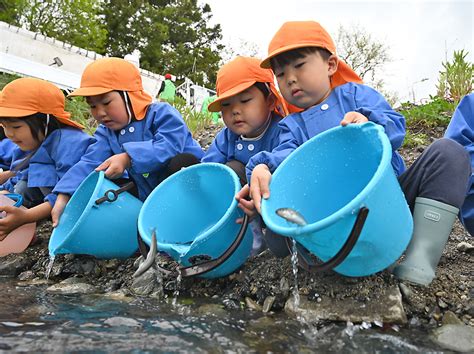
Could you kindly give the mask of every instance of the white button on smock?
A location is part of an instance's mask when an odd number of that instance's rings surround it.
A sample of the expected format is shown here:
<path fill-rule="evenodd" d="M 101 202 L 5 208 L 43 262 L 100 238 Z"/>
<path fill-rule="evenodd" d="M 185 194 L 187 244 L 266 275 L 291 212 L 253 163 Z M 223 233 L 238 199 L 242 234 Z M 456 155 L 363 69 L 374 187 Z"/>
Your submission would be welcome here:
<path fill-rule="evenodd" d="M 124 135 L 126 133 L 125 129 L 122 129 L 120 132 L 121 135 Z"/>
<path fill-rule="evenodd" d="M 248 146 L 248 150 L 251 151 L 253 151 L 255 147 L 254 146 L 253 144 L 249 144 Z"/>
<path fill-rule="evenodd" d="M 330 107 L 329 106 L 328 104 L 323 104 L 321 107 L 320 106 L 321 110 L 325 111 L 326 110 Z"/>
<path fill-rule="evenodd" d="M 243 146 L 240 142 L 238 145 L 237 143 L 237 148 L 238 150 L 242 150 L 243 148 Z"/>
<path fill-rule="evenodd" d="M 129 132 L 132 133 L 133 133 L 135 129 L 132 125 L 132 127 L 129 127 Z"/>

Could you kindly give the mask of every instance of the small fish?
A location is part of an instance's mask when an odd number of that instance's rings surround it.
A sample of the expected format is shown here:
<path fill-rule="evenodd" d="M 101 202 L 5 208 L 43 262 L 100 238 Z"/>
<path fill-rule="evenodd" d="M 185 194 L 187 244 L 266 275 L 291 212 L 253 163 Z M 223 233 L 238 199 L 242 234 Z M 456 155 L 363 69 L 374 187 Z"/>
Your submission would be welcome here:
<path fill-rule="evenodd" d="M 140 276 L 144 273 L 150 268 L 155 266 L 155 258 L 157 254 L 157 249 L 156 234 L 155 230 L 153 230 L 150 248 L 146 258 L 140 265 L 133 275 L 134 279 Z"/>
<path fill-rule="evenodd" d="M 276 210 L 276 214 L 289 222 L 296 224 L 300 226 L 304 226 L 308 224 L 307 223 L 303 216 L 297 211 L 293 209 L 289 208 L 280 208 Z"/>

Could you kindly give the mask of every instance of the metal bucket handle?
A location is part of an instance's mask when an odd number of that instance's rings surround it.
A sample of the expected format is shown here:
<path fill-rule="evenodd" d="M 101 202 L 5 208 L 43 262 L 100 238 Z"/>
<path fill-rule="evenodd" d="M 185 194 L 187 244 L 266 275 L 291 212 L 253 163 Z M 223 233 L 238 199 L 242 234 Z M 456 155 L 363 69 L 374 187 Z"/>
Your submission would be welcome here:
<path fill-rule="evenodd" d="M 230 246 L 217 258 L 205 261 L 196 265 L 186 266 L 185 267 L 178 265 L 172 271 L 156 265 L 157 270 L 167 275 L 176 274 L 176 275 L 181 274 L 182 277 L 190 277 L 204 274 L 216 268 L 230 258 L 240 245 L 246 233 L 249 221 L 248 215 L 244 214 L 243 221 L 238 233 Z M 140 252 L 145 259 L 148 252 L 148 247 L 138 233 L 138 243 Z"/>
<path fill-rule="evenodd" d="M 110 189 L 106 191 L 105 190 L 104 196 L 96 200 L 94 204 L 99 205 L 106 201 L 111 202 L 113 202 L 117 200 L 119 195 L 120 194 L 126 191 L 131 190 L 134 186 L 134 182 L 129 182 L 124 185 L 118 189 L 114 190 L 115 189 Z"/>
<path fill-rule="evenodd" d="M 301 245 L 297 243 L 298 263 L 300 267 L 309 272 L 322 272 L 331 270 L 343 262 L 347 257 L 357 242 L 361 233 L 369 212 L 368 207 L 362 207 L 359 211 L 352 229 L 346 241 L 338 252 L 331 258 L 328 261 L 320 263 L 315 263 L 311 258 L 311 253 Z M 292 243 L 289 237 L 286 237 L 286 244 L 292 255 Z"/>

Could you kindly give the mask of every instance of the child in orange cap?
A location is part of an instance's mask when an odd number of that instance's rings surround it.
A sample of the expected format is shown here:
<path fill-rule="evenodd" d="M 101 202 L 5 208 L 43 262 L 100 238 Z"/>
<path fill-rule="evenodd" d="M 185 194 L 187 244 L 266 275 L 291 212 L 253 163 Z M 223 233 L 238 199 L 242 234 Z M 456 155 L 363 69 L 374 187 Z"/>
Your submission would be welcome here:
<path fill-rule="evenodd" d="M 280 130 L 278 124 L 281 118 L 287 114 L 285 105 L 273 82 L 273 74 L 271 70 L 260 68 L 260 59 L 245 57 L 238 57 L 221 67 L 217 75 L 216 89 L 218 98 L 208 105 L 209 111 L 216 112 L 221 111 L 224 122 L 226 126 L 216 137 L 202 159 L 201 162 L 213 162 L 226 164 L 234 170 L 240 178 L 242 185 L 246 185 L 245 166 L 251 157 L 261 151 L 270 151 L 278 145 Z M 257 252 L 261 247 L 258 229 L 262 229 L 258 222 L 253 222 L 251 226 L 254 232 L 254 248 Z M 240 196 L 238 205 L 245 211 L 250 212 L 251 202 Z M 247 185 L 244 190 L 249 190 Z"/>
<path fill-rule="evenodd" d="M 16 144 L 19 148 L 13 157 L 11 169 L 16 174 L 1 186 L 3 190 L 23 195 L 23 203 L 28 209 L 23 209 L 7 206 L 0 207 L 0 211 L 5 211 L 8 215 L 0 220 L 0 240 L 6 237 L 9 232 L 24 224 L 40 220 L 49 216 L 58 196 L 52 191 L 55 186 L 72 166 L 79 160 L 93 140 L 90 136 L 82 131 L 82 126 L 70 119 L 70 114 L 64 110 L 65 99 L 63 93 L 54 85 L 43 80 L 32 78 L 21 78 L 11 82 L 4 87 L 0 100 L 0 123 L 4 128 L 6 136 Z"/>
<path fill-rule="evenodd" d="M 408 203 L 414 214 L 414 234 L 407 253 L 407 258 L 395 271 L 396 276 L 421 284 L 429 284 L 435 275 L 434 271 L 439 260 L 434 254 L 440 255 L 452 227 L 455 215 L 463 202 L 470 173 L 469 157 L 460 145 L 448 139 L 441 139 L 432 144 L 407 171 L 397 150 L 402 144 L 405 133 L 405 121 L 403 116 L 393 110 L 380 93 L 362 84 L 360 79 L 347 64 L 338 59 L 332 39 L 318 22 L 286 22 L 275 35 L 269 45 L 269 55 L 262 63 L 262 67 L 272 67 L 283 97 L 290 103 L 304 110 L 300 113 L 289 115 L 280 124 L 284 132 L 280 136 L 280 145 L 271 152 L 262 152 L 253 157 L 246 166 L 251 177 L 251 194 L 256 207 L 260 211 L 261 198 L 270 198 L 269 186 L 271 174 L 286 157 L 299 146 L 314 136 L 335 126 L 360 123 L 371 121 L 382 126 L 392 145 L 392 165 Z M 286 247 L 281 237 L 271 238 L 270 231 L 266 240 L 277 252 Z M 426 211 L 440 217 L 431 219 L 423 218 Z"/>
<path fill-rule="evenodd" d="M 85 96 L 94 117 L 100 124 L 95 133 L 96 143 L 92 144 L 81 159 L 56 186 L 54 191 L 59 194 L 58 201 L 52 213 L 53 225 L 57 224 L 65 206 L 71 196 L 85 177 L 93 171 L 104 171 L 107 178 L 114 179 L 123 177 L 133 180 L 138 190 L 138 197 L 143 201 L 155 187 L 168 176 L 182 168 L 198 162 L 203 154 L 201 147 L 193 138 L 183 119 L 177 110 L 165 103 L 152 103 L 152 99 L 143 89 L 140 73 L 132 63 L 120 58 L 102 58 L 93 62 L 86 67 L 81 79 L 81 87 L 73 92 L 71 96 Z"/>

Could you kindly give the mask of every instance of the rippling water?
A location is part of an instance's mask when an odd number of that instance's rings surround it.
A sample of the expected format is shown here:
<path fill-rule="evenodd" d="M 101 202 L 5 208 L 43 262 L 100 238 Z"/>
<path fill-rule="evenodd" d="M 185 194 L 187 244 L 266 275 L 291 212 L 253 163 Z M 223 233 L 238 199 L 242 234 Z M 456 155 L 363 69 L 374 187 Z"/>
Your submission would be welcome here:
<path fill-rule="evenodd" d="M 0 350 L 31 351 L 84 351 L 105 352 L 116 351 L 147 352 L 151 351 L 168 352 L 292 352 L 337 351 L 378 352 L 391 353 L 425 351 L 438 349 L 427 338 L 427 334 L 405 330 L 398 333 L 391 329 L 365 329 L 344 324 L 328 324 L 316 330 L 283 314 L 271 315 L 247 311 L 226 311 L 214 298 L 199 302 L 194 299 L 179 299 L 176 306 L 172 305 L 173 299 L 158 301 L 131 298 L 127 301 L 114 300 L 95 295 L 71 296 L 48 294 L 45 286 L 21 286 L 14 280 L 0 278 Z"/>

